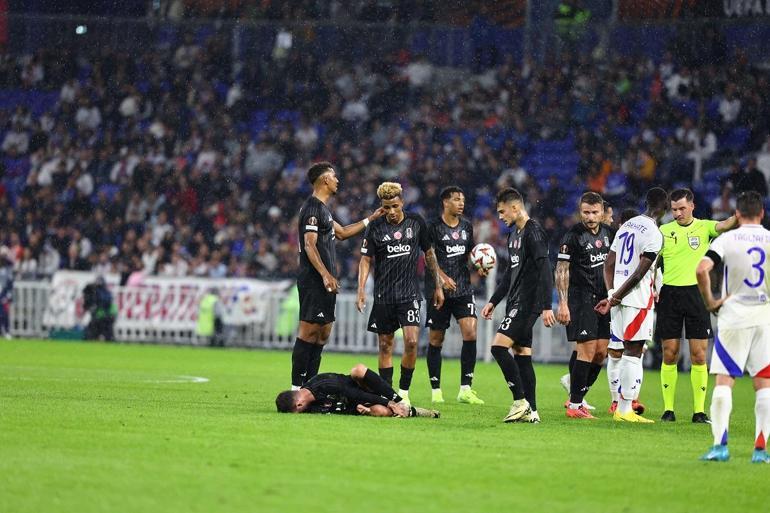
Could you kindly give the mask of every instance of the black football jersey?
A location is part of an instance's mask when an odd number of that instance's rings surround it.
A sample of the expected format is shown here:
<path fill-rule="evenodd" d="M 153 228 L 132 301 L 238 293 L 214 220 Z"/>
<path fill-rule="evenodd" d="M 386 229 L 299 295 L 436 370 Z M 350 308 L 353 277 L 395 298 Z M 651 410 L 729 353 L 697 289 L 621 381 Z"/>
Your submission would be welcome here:
<path fill-rule="evenodd" d="M 471 251 L 474 246 L 473 229 L 471 222 L 461 217 L 459 224 L 453 228 L 448 225 L 439 217 L 429 222 L 428 229 L 430 236 L 431 244 L 435 251 L 438 264 L 442 271 L 455 281 L 457 285 L 456 291 L 444 290 L 445 298 L 459 297 L 473 294 L 473 289 L 471 285 L 468 259 Z M 425 291 L 426 297 L 432 297 L 435 285 L 432 273 L 426 271 L 425 280 Z"/>
<path fill-rule="evenodd" d="M 337 275 L 334 224 L 333 217 L 327 206 L 316 197 L 310 196 L 300 208 L 298 224 L 300 262 L 297 282 L 299 287 L 312 288 L 323 288 L 323 281 L 320 275 L 310 262 L 304 247 L 304 233 L 317 233 L 318 237 L 316 245 L 321 259 L 327 269 L 333 276 Z"/>
<path fill-rule="evenodd" d="M 378 304 L 395 304 L 422 299 L 417 272 L 417 265 L 420 251 L 426 252 L 430 247 L 429 233 L 425 221 L 420 215 L 407 213 L 400 224 L 394 225 L 388 223 L 384 215 L 371 223 L 367 228 L 362 245 L 361 253 L 374 259 L 374 302 Z"/>
<path fill-rule="evenodd" d="M 517 308 L 522 311 L 531 312 L 540 312 L 547 309 L 551 309 L 553 281 L 551 267 L 548 257 L 548 242 L 546 233 L 540 224 L 533 219 L 529 219 L 520 231 L 514 226 L 508 237 L 508 245 L 509 257 L 505 273 L 490 302 L 496 305 L 501 301 L 503 297 L 507 297 L 507 304 L 506 309 Z"/>
<path fill-rule="evenodd" d="M 564 236 L 559 247 L 558 260 L 570 263 L 569 284 L 569 296 L 591 294 L 603 297 L 607 294 L 603 273 L 603 266 L 609 252 L 614 236 L 614 230 L 608 225 L 600 224 L 597 234 L 591 233 L 581 222 L 571 228 Z"/>

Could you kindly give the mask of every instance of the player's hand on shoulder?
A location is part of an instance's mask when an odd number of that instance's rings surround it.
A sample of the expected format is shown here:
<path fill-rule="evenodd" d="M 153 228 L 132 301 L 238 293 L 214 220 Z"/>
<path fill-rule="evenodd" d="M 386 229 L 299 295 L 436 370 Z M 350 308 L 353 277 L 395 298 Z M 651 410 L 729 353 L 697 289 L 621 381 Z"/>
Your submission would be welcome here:
<path fill-rule="evenodd" d="M 481 312 L 482 317 L 487 320 L 491 320 L 495 307 L 492 303 L 487 303 L 483 308 Z"/>
<path fill-rule="evenodd" d="M 571 319 L 569 308 L 566 303 L 559 303 L 557 310 L 556 317 L 556 321 L 565 326 L 570 323 Z"/>
<path fill-rule="evenodd" d="M 605 298 L 600 301 L 594 308 L 594 310 L 602 315 L 606 315 L 610 310 L 611 307 L 608 299 Z"/>
<path fill-rule="evenodd" d="M 544 326 L 550 328 L 556 324 L 556 320 L 552 309 L 546 309 L 548 310 L 543 310 L 542 314 Z"/>

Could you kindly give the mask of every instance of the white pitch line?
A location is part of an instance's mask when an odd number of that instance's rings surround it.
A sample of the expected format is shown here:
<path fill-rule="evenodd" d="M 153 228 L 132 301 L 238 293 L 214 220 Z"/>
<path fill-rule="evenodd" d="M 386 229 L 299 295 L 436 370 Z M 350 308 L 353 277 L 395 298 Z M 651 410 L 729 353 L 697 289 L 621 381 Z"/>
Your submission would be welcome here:
<path fill-rule="evenodd" d="M 209 379 L 205 377 L 180 375 L 175 377 L 177 379 L 159 380 L 146 380 L 143 382 L 152 383 L 204 383 L 209 382 Z"/>

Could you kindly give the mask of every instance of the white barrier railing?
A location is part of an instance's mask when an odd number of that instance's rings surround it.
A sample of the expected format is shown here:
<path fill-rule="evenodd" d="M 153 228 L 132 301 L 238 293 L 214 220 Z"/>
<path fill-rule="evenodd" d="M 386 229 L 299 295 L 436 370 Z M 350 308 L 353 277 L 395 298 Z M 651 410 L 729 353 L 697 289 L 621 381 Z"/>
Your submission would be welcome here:
<path fill-rule="evenodd" d="M 46 326 L 43 321 L 51 289 L 49 282 L 31 281 L 19 281 L 14 284 L 13 300 L 10 311 L 10 324 L 12 336 L 28 338 L 46 338 L 58 326 Z M 276 333 L 281 306 L 286 294 L 271 293 L 259 302 L 265 310 L 259 317 L 260 321 L 244 325 L 225 327 L 225 339 L 228 346 L 288 349 L 293 346 L 295 335 L 280 334 Z M 337 297 L 336 320 L 328 346 L 332 351 L 376 353 L 378 347 L 376 335 L 366 330 L 370 304 L 363 315 L 356 310 L 356 294 L 342 293 Z M 198 337 L 190 330 L 166 329 L 152 322 L 131 320 L 119 313 L 114 326 L 115 338 L 121 341 L 189 345 L 204 345 L 206 341 Z M 572 349 L 566 339 L 564 327 L 546 329 L 539 318 L 534 329 L 533 359 L 542 362 L 558 362 L 567 360 Z M 489 353 L 489 346 L 504 312 L 504 304 L 496 309 L 494 321 L 486 321 L 480 318 L 478 334 L 479 346 L 478 357 L 485 358 Z M 443 353 L 447 356 L 459 356 L 462 342 L 458 327 L 454 325 L 447 331 Z M 123 295 L 135 295 L 144 293 L 122 287 L 112 289 L 117 302 Z M 427 332 L 424 328 L 420 338 L 420 347 L 427 346 Z M 486 299 L 477 298 L 477 311 L 481 311 Z M 426 305 L 423 301 L 423 319 Z M 397 341 L 397 352 L 401 341 Z"/>

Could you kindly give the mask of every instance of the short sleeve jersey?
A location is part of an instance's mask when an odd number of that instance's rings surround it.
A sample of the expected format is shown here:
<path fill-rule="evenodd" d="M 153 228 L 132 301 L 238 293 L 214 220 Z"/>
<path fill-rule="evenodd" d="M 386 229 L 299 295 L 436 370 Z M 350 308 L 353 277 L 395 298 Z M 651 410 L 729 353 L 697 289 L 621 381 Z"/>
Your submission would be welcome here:
<path fill-rule="evenodd" d="M 427 252 L 430 248 L 430 240 L 427 226 L 423 218 L 418 214 L 406 213 L 404 219 L 397 225 L 389 224 L 384 215 L 371 223 L 367 228 L 361 248 L 361 254 L 374 258 L 374 303 L 379 304 L 394 304 L 423 299 L 417 274 L 418 260 L 420 251 Z"/>
<path fill-rule="evenodd" d="M 724 277 L 721 294 L 730 296 L 719 310 L 717 317 L 719 328 L 737 329 L 770 324 L 770 257 L 770 232 L 759 225 L 743 225 L 738 228 L 723 234 L 713 241 L 706 256 L 718 263 L 722 261 Z"/>
<path fill-rule="evenodd" d="M 304 237 L 306 233 L 314 233 L 318 235 L 316 246 L 322 261 L 327 269 L 332 275 L 337 276 L 334 225 L 333 217 L 327 206 L 316 197 L 311 196 L 304 203 L 299 211 L 298 226 L 300 262 L 297 282 L 299 287 L 323 289 L 323 281 L 321 276 L 309 260 L 305 248 Z"/>
<path fill-rule="evenodd" d="M 663 260 L 663 284 L 673 286 L 688 286 L 697 285 L 696 270 L 698 264 L 708 249 L 710 242 L 718 236 L 716 229 L 717 221 L 695 219 L 686 226 L 681 226 L 675 220 L 661 226 L 660 231 L 663 237 L 663 247 L 661 253 Z"/>
<path fill-rule="evenodd" d="M 614 230 L 608 225 L 600 224 L 598 232 L 594 234 L 581 223 L 577 223 L 562 238 L 557 259 L 570 263 L 569 282 L 569 296 L 582 296 L 588 294 L 605 297 L 607 293 L 603 275 L 603 266 L 609 252 L 614 236 Z"/>
<path fill-rule="evenodd" d="M 646 253 L 656 255 L 662 250 L 662 236 L 654 220 L 646 216 L 640 215 L 629 220 L 619 228 L 610 249 L 615 252 L 615 271 L 613 283 L 613 288 L 617 290 L 633 273 L 639 265 L 641 256 Z M 637 285 L 623 298 L 621 305 L 642 309 L 650 309 L 654 307 L 653 295 L 655 264 L 653 264 Z"/>
<path fill-rule="evenodd" d="M 473 294 L 473 289 L 471 285 L 468 261 L 469 255 L 474 245 L 473 226 L 467 219 L 461 218 L 459 224 L 454 227 L 450 227 L 439 217 L 429 222 L 428 227 L 431 244 L 435 251 L 438 264 L 441 270 L 456 282 L 458 288 L 454 291 L 444 290 L 445 298 L 459 297 Z M 432 274 L 426 271 L 425 280 L 425 293 L 428 297 L 432 296 L 435 285 Z"/>

